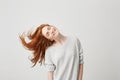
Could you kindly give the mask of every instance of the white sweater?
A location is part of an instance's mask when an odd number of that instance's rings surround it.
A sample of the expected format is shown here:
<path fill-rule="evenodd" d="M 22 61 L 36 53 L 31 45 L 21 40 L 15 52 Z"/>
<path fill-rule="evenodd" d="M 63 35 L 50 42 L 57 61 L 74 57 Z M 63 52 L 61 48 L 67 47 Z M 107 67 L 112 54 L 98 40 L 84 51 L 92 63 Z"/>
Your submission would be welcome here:
<path fill-rule="evenodd" d="M 83 48 L 82 48 L 80 40 L 77 37 L 69 36 L 68 35 L 67 39 L 63 45 L 56 46 L 52 46 L 47 49 L 46 51 L 45 58 L 45 62 L 44 64 L 47 71 L 54 71 L 54 75 L 53 77 L 54 79 L 52 80 L 78 80 L 79 66 L 79 64 L 83 64 L 84 63 L 83 58 Z"/>

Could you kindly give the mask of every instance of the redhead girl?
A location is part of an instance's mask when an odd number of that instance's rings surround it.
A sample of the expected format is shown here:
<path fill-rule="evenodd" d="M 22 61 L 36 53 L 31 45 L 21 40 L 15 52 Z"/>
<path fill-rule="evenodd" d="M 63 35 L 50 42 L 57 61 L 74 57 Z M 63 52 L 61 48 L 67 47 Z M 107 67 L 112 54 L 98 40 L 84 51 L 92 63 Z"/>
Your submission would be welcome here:
<path fill-rule="evenodd" d="M 37 29 L 33 32 L 28 32 L 28 34 L 26 35 L 30 41 L 31 42 L 26 42 L 25 40 L 25 36 L 23 36 L 23 34 L 19 36 L 20 40 L 24 47 L 33 52 L 33 58 L 30 59 L 33 64 L 34 64 L 33 67 L 38 63 L 40 63 L 44 65 L 48 74 L 48 80 L 82 80 L 83 72 L 83 63 L 84 65 L 83 56 L 83 48 L 82 48 L 80 40 L 75 36 L 66 36 L 60 33 L 57 27 L 53 26 L 54 25 L 45 24 L 41 24 L 41 25 L 37 27 Z"/>

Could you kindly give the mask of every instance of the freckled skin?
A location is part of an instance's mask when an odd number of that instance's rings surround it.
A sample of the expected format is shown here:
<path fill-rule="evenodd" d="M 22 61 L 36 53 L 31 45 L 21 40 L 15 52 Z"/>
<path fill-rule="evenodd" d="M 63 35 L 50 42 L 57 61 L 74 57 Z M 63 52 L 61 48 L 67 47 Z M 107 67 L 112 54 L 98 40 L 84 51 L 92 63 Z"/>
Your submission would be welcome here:
<path fill-rule="evenodd" d="M 51 40 L 52 41 L 53 40 L 58 36 L 59 32 L 57 28 L 53 26 L 46 26 L 42 29 L 42 33 L 46 38 Z"/>

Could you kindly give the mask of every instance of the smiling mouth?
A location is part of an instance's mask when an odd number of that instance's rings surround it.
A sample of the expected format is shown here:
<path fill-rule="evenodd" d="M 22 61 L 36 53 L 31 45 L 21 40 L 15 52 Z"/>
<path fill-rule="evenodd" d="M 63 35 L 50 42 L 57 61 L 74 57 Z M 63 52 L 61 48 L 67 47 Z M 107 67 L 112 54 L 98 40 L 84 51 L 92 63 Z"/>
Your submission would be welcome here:
<path fill-rule="evenodd" d="M 54 27 L 53 29 L 54 33 L 56 30 Z"/>

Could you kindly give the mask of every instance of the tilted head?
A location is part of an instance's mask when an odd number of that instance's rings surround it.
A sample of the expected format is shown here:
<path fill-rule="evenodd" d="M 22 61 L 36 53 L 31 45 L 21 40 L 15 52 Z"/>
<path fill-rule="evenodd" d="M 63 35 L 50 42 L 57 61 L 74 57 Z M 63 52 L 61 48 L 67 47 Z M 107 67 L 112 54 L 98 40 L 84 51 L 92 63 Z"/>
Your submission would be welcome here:
<path fill-rule="evenodd" d="M 59 31 L 58 30 L 55 26 L 49 25 L 46 26 L 42 28 L 42 32 L 43 36 L 52 41 L 56 39 L 55 38 L 59 35 Z"/>

